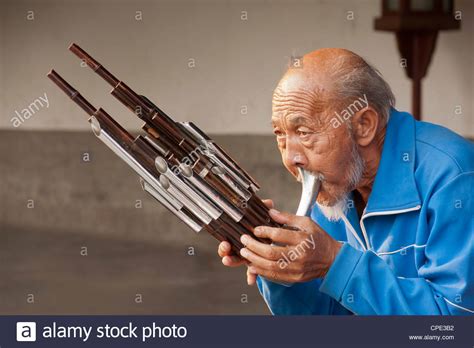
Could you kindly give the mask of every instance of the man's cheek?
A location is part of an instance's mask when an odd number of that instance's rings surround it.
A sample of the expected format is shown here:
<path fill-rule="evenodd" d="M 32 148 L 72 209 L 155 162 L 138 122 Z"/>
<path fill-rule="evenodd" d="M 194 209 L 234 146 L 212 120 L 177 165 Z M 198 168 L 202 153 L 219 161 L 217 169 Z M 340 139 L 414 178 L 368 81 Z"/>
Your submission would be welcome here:
<path fill-rule="evenodd" d="M 286 158 L 287 158 L 285 153 L 283 151 L 282 153 L 282 161 L 286 169 L 287 169 L 296 179 L 298 176 L 297 168 L 293 165 L 289 163 L 288 162 Z"/>
<path fill-rule="evenodd" d="M 321 154 L 317 154 L 309 152 L 305 152 L 305 155 L 308 159 L 308 164 L 306 169 L 314 173 L 322 174 L 324 176 L 327 171 L 328 167 L 332 166 L 330 161 L 328 161 L 328 156 Z"/>

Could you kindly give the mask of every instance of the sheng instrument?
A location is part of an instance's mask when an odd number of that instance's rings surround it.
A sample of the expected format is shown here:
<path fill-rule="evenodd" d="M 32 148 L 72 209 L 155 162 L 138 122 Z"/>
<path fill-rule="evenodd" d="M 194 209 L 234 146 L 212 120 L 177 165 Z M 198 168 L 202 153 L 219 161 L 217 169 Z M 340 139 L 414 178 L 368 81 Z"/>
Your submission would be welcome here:
<path fill-rule="evenodd" d="M 269 210 L 256 194 L 259 188 L 258 183 L 230 156 L 215 142 L 192 122 L 176 122 L 145 96 L 138 94 L 115 76 L 76 44 L 72 44 L 69 49 L 91 68 L 97 74 L 113 87 L 111 94 L 143 121 L 144 134 L 134 137 L 128 132 L 103 109 L 95 107 L 57 73 L 52 69 L 47 76 L 68 96 L 89 115 L 88 120 L 95 135 L 138 174 L 142 188 L 195 232 L 206 231 L 220 241 L 227 240 L 231 244 L 233 252 L 238 255 L 243 246 L 239 239 L 242 234 L 249 234 L 261 242 L 270 243 L 268 240 L 256 237 L 252 232 L 255 227 L 261 225 L 277 227 L 284 227 L 272 220 L 269 214 Z M 318 181 L 310 174 L 300 168 L 300 174 L 303 190 L 301 201 L 298 210 L 298 215 L 306 215 L 314 201 L 317 194 Z"/>

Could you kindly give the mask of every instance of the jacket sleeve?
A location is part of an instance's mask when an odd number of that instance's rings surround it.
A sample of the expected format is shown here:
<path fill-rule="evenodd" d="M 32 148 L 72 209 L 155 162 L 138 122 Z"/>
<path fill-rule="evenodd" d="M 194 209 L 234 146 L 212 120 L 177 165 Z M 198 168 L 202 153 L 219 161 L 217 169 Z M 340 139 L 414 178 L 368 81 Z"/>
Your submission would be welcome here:
<path fill-rule="evenodd" d="M 352 313 L 346 309 L 331 297 L 325 294 L 321 293 L 318 289 L 321 283 L 321 279 L 316 279 L 309 282 L 292 284 L 291 286 L 287 286 L 279 284 L 258 276 L 257 283 L 259 290 L 273 315 L 350 315 Z"/>
<path fill-rule="evenodd" d="M 468 315 L 474 313 L 474 248 L 473 244 L 474 229 L 473 218 L 474 214 L 472 193 L 474 188 L 474 173 L 465 173 L 458 176 L 434 193 L 426 203 L 428 235 L 425 250 L 425 261 L 418 269 L 418 278 L 399 278 L 393 272 L 390 266 L 373 252 L 356 250 L 346 243 L 340 251 L 319 289 L 356 314 L 363 315 Z"/>

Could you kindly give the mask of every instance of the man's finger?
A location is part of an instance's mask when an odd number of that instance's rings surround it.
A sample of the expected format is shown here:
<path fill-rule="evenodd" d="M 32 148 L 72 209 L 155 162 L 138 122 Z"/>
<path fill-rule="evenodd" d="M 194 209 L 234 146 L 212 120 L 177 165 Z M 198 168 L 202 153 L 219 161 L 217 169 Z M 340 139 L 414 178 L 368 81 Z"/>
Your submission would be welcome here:
<path fill-rule="evenodd" d="M 232 267 L 237 267 L 247 263 L 248 262 L 244 259 L 240 257 L 236 256 L 225 256 L 222 258 L 222 262 L 225 266 Z"/>
<path fill-rule="evenodd" d="M 252 286 L 253 285 L 256 283 L 256 279 L 257 275 L 253 273 L 247 267 L 247 281 L 248 285 Z"/>
<path fill-rule="evenodd" d="M 231 253 L 231 246 L 229 242 L 225 241 L 224 241 L 220 243 L 218 247 L 218 254 L 220 257 L 229 256 Z"/>
<path fill-rule="evenodd" d="M 299 228 L 299 229 L 306 230 L 310 229 L 312 223 L 314 223 L 309 217 L 303 216 L 298 216 L 290 213 L 284 212 L 280 212 L 274 209 L 270 209 L 269 212 L 272 219 L 279 223 Z"/>
<path fill-rule="evenodd" d="M 254 229 L 254 233 L 257 237 L 270 239 L 273 242 L 285 245 L 295 245 L 299 243 L 301 239 L 300 233 L 302 232 L 284 229 L 285 228 L 277 228 L 265 226 L 259 226 Z"/>
<path fill-rule="evenodd" d="M 258 267 L 269 269 L 275 269 L 279 266 L 277 266 L 277 262 L 269 260 L 266 259 L 256 254 L 250 250 L 246 248 L 242 248 L 240 251 L 241 256 L 247 260 L 253 265 L 255 265 Z"/>
<path fill-rule="evenodd" d="M 294 278 L 291 274 L 287 274 L 283 272 L 279 272 L 274 270 L 270 270 L 263 268 L 255 266 L 251 266 L 249 269 L 250 272 L 255 273 L 267 279 L 272 281 L 283 282 L 291 283 L 296 281 L 295 280 Z"/>
<path fill-rule="evenodd" d="M 262 200 L 265 205 L 270 209 L 274 208 L 274 204 L 272 200 L 270 199 L 264 199 Z"/>
<path fill-rule="evenodd" d="M 283 247 L 261 243 L 248 235 L 244 235 L 241 237 L 241 241 L 245 246 L 247 248 L 259 255 L 269 260 L 277 260 L 281 258 L 286 249 Z"/>

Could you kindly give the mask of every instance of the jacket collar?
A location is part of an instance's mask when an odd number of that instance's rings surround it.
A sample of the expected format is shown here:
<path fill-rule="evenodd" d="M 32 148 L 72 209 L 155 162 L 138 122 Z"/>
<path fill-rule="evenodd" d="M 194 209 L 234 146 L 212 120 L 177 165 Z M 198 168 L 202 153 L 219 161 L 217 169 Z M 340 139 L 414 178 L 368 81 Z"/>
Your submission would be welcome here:
<path fill-rule="evenodd" d="M 371 193 L 369 197 L 365 213 L 402 210 L 412 208 L 420 205 L 420 198 L 414 176 L 415 154 L 415 120 L 410 114 L 397 111 L 392 107 L 386 133 L 381 158 Z"/>

